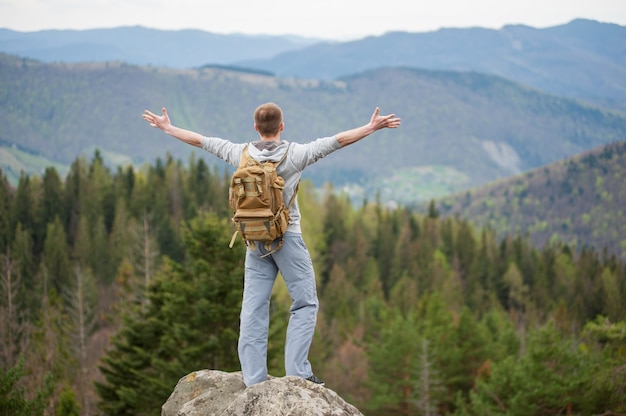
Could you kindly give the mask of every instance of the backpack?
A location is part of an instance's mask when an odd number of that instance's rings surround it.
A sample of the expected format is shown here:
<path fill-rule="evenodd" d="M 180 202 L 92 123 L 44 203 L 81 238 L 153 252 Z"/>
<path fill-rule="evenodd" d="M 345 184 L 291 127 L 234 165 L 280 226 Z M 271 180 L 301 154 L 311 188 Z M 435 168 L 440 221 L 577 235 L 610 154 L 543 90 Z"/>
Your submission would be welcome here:
<path fill-rule="evenodd" d="M 249 155 L 248 145 L 246 146 L 242 154 L 240 162 L 232 177 L 229 192 L 229 203 L 233 213 L 232 221 L 236 229 L 229 245 L 231 249 L 238 234 L 240 234 L 245 243 L 254 249 L 257 242 L 263 242 L 269 251 L 273 241 L 280 238 L 277 247 L 263 256 L 264 257 L 277 251 L 282 247 L 284 234 L 289 223 L 289 210 L 296 196 L 297 187 L 288 205 L 286 207 L 283 196 L 285 181 L 276 171 L 277 167 L 286 158 L 288 150 L 278 162 L 258 162 Z"/>

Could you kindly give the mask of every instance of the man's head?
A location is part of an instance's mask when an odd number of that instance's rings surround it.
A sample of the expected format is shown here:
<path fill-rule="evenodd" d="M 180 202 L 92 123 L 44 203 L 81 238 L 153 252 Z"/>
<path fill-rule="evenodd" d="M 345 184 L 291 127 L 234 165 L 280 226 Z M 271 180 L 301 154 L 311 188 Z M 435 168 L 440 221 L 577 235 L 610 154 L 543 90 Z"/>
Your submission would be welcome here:
<path fill-rule="evenodd" d="M 273 103 L 266 103 L 258 106 L 254 113 L 254 121 L 256 129 L 262 137 L 274 137 L 283 129 L 283 114 L 281 108 L 277 105 Z"/>

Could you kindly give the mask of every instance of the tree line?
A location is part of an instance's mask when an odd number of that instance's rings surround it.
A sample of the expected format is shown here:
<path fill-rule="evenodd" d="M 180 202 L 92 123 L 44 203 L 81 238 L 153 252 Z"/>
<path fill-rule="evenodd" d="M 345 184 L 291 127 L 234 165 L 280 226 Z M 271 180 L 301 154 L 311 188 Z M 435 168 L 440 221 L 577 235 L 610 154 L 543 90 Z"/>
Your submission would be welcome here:
<path fill-rule="evenodd" d="M 489 227 L 479 229 L 460 217 L 441 218 L 434 202 L 424 215 L 403 207 L 391 209 L 377 200 L 355 204 L 329 186 L 320 191 L 304 181 L 299 192 L 304 234 L 316 267 L 321 308 L 310 361 L 331 388 L 368 415 L 472 415 L 617 414 L 626 412 L 626 264 L 603 250 L 577 250 L 555 240 L 539 250 L 520 234 L 501 238 Z M 192 155 L 185 165 L 169 155 L 149 166 L 107 168 L 97 150 L 91 160 L 77 158 L 64 179 L 51 167 L 40 176 L 22 176 L 14 188 L 0 175 L 0 249 L 2 264 L 0 310 L 0 408 L 15 410 L 13 414 L 80 415 L 151 415 L 157 413 L 180 378 L 200 368 L 239 371 L 236 347 L 243 269 L 243 244 L 228 249 L 231 232 L 227 199 L 229 176 Z M 270 374 L 284 376 L 282 353 L 290 300 L 283 284 L 277 284 L 273 296 L 269 351 Z"/>

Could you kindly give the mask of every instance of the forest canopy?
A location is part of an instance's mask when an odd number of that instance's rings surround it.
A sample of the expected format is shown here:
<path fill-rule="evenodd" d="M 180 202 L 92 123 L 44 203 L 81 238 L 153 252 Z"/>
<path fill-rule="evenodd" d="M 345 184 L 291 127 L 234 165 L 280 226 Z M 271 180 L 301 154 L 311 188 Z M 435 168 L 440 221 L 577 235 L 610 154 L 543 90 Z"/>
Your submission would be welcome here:
<path fill-rule="evenodd" d="M 329 185 L 321 194 L 305 181 L 299 191 L 304 236 L 316 267 L 321 308 L 311 361 L 328 386 L 368 415 L 452 414 L 471 415 L 617 414 L 626 412 L 626 303 L 626 264 L 601 250 L 575 249 L 557 240 L 539 249 L 521 235 L 498 237 L 491 227 L 479 228 L 458 217 L 441 217 L 434 205 L 424 215 L 403 207 L 392 209 L 374 200 L 355 205 Z M 47 399 L 45 415 L 61 409 L 80 409 L 81 414 L 156 414 L 180 377 L 206 367 L 237 371 L 236 342 L 242 280 L 242 245 L 227 248 L 231 232 L 226 194 L 229 176 L 193 157 L 185 164 L 170 156 L 138 169 L 130 167 L 107 168 L 97 151 L 91 159 L 77 158 L 65 178 L 49 167 L 41 177 L 22 175 L 16 188 L 0 176 L 0 251 L 2 258 L 0 313 L 0 381 L 11 388 L 0 391 L 0 405 L 30 406 Z M 270 374 L 281 377 L 285 323 L 290 301 L 282 283 L 278 283 L 273 296 L 270 341 Z"/>

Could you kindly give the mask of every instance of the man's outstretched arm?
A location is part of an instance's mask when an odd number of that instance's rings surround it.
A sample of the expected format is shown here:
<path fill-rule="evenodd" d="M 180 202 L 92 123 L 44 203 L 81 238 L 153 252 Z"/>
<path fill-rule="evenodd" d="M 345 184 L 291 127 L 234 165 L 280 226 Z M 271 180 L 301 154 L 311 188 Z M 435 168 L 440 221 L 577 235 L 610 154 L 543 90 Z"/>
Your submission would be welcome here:
<path fill-rule="evenodd" d="M 354 143 L 364 138 L 378 130 L 385 128 L 395 128 L 399 127 L 401 123 L 401 119 L 392 114 L 385 116 L 380 116 L 380 110 L 377 106 L 371 118 L 369 123 L 363 126 L 342 132 L 335 135 L 338 142 L 344 147 Z"/>
<path fill-rule="evenodd" d="M 162 115 L 159 116 L 147 110 L 145 110 L 142 116 L 151 126 L 161 129 L 164 132 L 184 142 L 197 147 L 201 147 L 201 140 L 203 136 L 195 132 L 176 127 L 171 124 L 169 117 L 165 108 L 162 108 Z"/>

